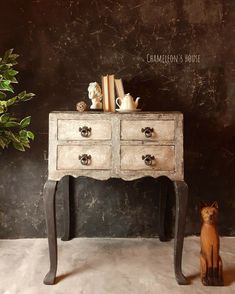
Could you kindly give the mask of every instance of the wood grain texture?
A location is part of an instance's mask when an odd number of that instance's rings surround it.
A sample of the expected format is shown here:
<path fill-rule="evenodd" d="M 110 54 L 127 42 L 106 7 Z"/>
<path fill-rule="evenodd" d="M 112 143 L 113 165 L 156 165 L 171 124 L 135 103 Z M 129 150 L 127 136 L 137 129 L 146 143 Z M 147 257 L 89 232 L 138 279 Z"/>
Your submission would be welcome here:
<path fill-rule="evenodd" d="M 75 177 L 84 176 L 88 176 L 97 179 L 104 180 L 112 177 L 127 180 L 131 180 L 146 176 L 158 177 L 163 174 L 173 180 L 183 180 L 183 151 L 182 114 L 178 112 L 151 112 L 131 113 L 121 114 L 117 113 L 89 112 L 80 113 L 76 112 L 52 112 L 49 118 L 49 179 L 55 180 L 59 180 L 66 175 L 70 175 Z M 89 138 L 84 138 L 79 135 L 78 128 L 81 126 L 87 126 L 92 128 L 92 133 Z M 156 159 L 153 166 L 147 166 L 142 159 L 142 155 L 150 154 L 154 155 Z M 92 159 L 89 165 L 82 165 L 78 158 L 81 154 L 86 154 L 91 155 Z M 141 128 L 146 126 L 153 127 L 154 131 L 152 138 L 148 138 L 141 132 Z"/>

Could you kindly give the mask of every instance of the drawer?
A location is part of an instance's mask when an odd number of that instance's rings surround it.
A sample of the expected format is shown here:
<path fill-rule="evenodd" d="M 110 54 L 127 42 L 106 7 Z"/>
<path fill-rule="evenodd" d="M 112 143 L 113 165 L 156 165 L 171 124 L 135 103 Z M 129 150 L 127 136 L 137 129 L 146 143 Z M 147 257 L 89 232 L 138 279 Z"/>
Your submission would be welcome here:
<path fill-rule="evenodd" d="M 138 140 L 161 141 L 173 141 L 175 136 L 174 137 L 175 127 L 175 121 L 173 120 L 140 120 L 136 121 L 132 120 L 122 120 L 121 123 L 121 140 Z"/>
<path fill-rule="evenodd" d="M 82 145 L 84 146 L 74 145 L 57 145 L 57 170 L 82 170 L 86 169 L 101 170 L 105 170 L 110 169 L 112 160 L 111 155 L 112 154 L 111 150 L 111 146 L 104 145 L 102 146 L 88 146 Z M 82 155 L 86 155 L 91 158 L 87 159 Z"/>
<path fill-rule="evenodd" d="M 73 141 L 80 140 L 111 140 L 111 121 L 109 120 L 83 120 L 63 119 L 59 119 L 58 122 L 58 135 L 57 133 L 58 140 L 69 140 Z"/>
<path fill-rule="evenodd" d="M 175 146 L 127 146 L 121 146 L 121 170 L 149 170 L 170 171 L 175 171 Z"/>

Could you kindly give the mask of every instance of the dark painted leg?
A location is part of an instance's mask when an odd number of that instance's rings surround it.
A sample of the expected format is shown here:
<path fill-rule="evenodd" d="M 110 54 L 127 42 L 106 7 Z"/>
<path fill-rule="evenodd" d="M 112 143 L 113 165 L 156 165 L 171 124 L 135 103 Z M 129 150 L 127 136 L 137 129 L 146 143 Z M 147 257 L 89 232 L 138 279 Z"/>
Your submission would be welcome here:
<path fill-rule="evenodd" d="M 174 264 L 176 280 L 177 280 L 178 284 L 183 285 L 188 284 L 188 283 L 185 277 L 182 272 L 182 254 L 184 238 L 184 234 L 186 218 L 186 214 L 188 197 L 188 189 L 187 184 L 183 181 L 175 181 L 174 184 L 175 193 L 176 197 L 176 210 L 175 231 L 175 235 L 174 256 Z"/>
<path fill-rule="evenodd" d="M 62 179 L 62 194 L 64 206 L 64 232 L 62 237 L 61 240 L 66 241 L 68 241 L 70 238 L 70 203 L 69 186 L 69 176 L 67 176 Z"/>
<path fill-rule="evenodd" d="M 49 180 L 45 183 L 44 190 L 44 204 L 46 220 L 47 229 L 48 241 L 49 249 L 50 265 L 50 269 L 48 273 L 45 277 L 44 280 L 44 284 L 49 285 L 50 285 L 54 284 L 56 275 L 57 267 L 57 242 L 56 223 L 55 202 L 55 198 L 57 183 L 57 181 L 53 181 Z"/>
<path fill-rule="evenodd" d="M 159 238 L 161 242 L 167 241 L 166 233 L 165 229 L 165 225 L 166 207 L 168 193 L 168 189 L 167 182 L 162 179 L 159 178 L 159 200 Z"/>

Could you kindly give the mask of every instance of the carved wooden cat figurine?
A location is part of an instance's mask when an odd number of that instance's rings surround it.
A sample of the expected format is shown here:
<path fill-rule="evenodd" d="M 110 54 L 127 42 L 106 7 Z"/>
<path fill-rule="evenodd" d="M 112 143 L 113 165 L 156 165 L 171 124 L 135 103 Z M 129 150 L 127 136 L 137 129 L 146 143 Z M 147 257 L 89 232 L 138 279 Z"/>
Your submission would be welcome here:
<path fill-rule="evenodd" d="M 219 255 L 219 237 L 216 225 L 217 225 L 218 209 L 218 205 L 216 201 L 210 206 L 206 206 L 201 209 L 202 224 L 201 231 L 201 238 L 200 236 L 201 246 L 200 264 L 201 272 L 201 279 L 202 283 L 206 286 L 223 286 L 223 280 L 222 261 Z"/>

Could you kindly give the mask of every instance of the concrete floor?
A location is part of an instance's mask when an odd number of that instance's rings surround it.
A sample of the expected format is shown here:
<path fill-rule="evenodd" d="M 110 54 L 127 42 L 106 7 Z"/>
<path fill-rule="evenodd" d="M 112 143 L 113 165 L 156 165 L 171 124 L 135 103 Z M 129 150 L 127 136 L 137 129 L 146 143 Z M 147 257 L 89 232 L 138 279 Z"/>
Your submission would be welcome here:
<path fill-rule="evenodd" d="M 59 241 L 59 260 L 57 284 L 52 286 L 43 285 L 42 281 L 48 269 L 48 251 L 46 239 L 0 240 L 0 294 L 49 294 L 53 293 L 60 294 L 138 294 L 191 293 L 230 293 L 235 293 L 235 238 L 221 238 L 221 254 L 224 264 L 224 271 L 225 287 L 202 287 L 199 276 L 199 238 L 195 237 L 185 238 L 183 261 L 183 268 L 185 275 L 192 281 L 190 286 L 178 286 L 175 280 L 173 269 L 173 242 L 162 243 L 157 239 L 89 239 L 81 238 L 66 242 Z"/>

